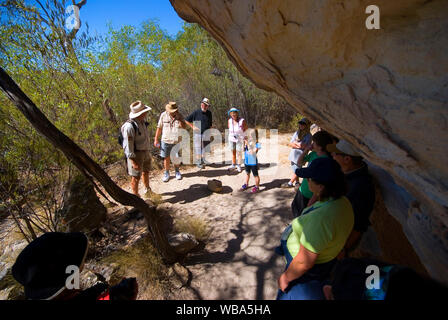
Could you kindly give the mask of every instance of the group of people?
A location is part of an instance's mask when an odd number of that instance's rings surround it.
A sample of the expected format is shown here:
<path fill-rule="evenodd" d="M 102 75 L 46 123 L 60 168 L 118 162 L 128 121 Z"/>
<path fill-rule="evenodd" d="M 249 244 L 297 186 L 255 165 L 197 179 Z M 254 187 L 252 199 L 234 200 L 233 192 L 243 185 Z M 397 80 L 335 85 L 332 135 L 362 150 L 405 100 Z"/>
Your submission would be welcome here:
<path fill-rule="evenodd" d="M 375 204 L 375 188 L 367 166 L 359 152 L 347 141 L 338 139 L 325 131 L 319 131 L 311 135 L 309 121 L 304 118 L 299 121 L 297 130 L 290 141 L 291 152 L 289 157 L 293 173 L 290 181 L 281 186 L 285 188 L 298 187 L 291 205 L 293 219 L 291 223 L 283 232 L 280 238 L 280 245 L 275 249 L 276 253 L 285 257 L 286 266 L 278 281 L 279 289 L 277 299 L 282 300 L 364 299 L 371 299 L 375 300 L 409 298 L 409 286 L 404 283 L 410 281 L 420 288 L 429 288 L 438 294 L 444 288 L 436 283 L 419 275 L 410 269 L 373 260 L 349 258 L 349 253 L 356 248 L 370 224 L 369 218 Z M 365 284 L 367 276 L 366 267 L 373 264 L 381 268 L 381 288 L 367 288 Z M 299 178 L 304 179 L 299 184 Z"/>
<path fill-rule="evenodd" d="M 179 128 L 184 129 L 190 127 L 193 131 L 194 162 L 199 169 L 203 169 L 207 163 L 205 159 L 206 149 L 210 142 L 210 137 L 206 135 L 206 131 L 213 127 L 212 113 L 209 109 L 210 103 L 209 98 L 203 98 L 200 107 L 185 118 L 180 112 L 176 102 L 168 102 L 159 118 L 154 139 L 154 147 L 160 149 L 160 155 L 164 163 L 164 173 L 162 177 L 162 182 L 168 182 L 170 178 L 170 166 L 173 161 L 176 179 L 181 181 L 182 177 L 179 169 L 180 163 L 178 152 L 172 152 L 179 142 Z M 149 172 L 151 165 L 151 158 L 150 154 L 151 142 L 147 125 L 146 118 L 151 108 L 140 101 L 136 101 L 130 105 L 129 119 L 121 126 L 122 144 L 127 161 L 127 167 L 128 173 L 131 177 L 131 188 L 134 195 L 139 195 L 139 182 L 142 177 L 144 185 L 144 193 L 150 192 L 149 179 Z M 241 190 L 247 190 L 251 172 L 255 178 L 255 186 L 251 189 L 252 194 L 259 191 L 258 161 L 256 155 L 260 147 L 258 140 L 258 134 L 256 130 L 249 130 L 246 120 L 240 117 L 238 108 L 233 107 L 228 111 L 229 147 L 232 153 L 232 165 L 228 168 L 242 173 L 242 152 L 246 153 L 244 158 L 245 164 L 246 178 Z M 171 159 L 174 154 L 175 159 Z"/>
<path fill-rule="evenodd" d="M 321 130 L 311 135 L 309 119 L 303 118 L 298 123 L 298 129 L 293 135 L 289 144 L 291 151 L 289 157 L 293 173 L 290 180 L 281 187 L 288 188 L 296 187 L 296 193 L 291 204 L 292 221 L 280 236 L 280 244 L 274 251 L 285 258 L 286 264 L 284 271 L 278 279 L 277 300 L 369 299 L 381 299 L 412 298 L 406 280 L 423 290 L 430 290 L 434 293 L 446 292 L 445 288 L 415 273 L 411 269 L 370 260 L 349 258 L 349 254 L 358 244 L 369 226 L 369 218 L 375 204 L 375 188 L 367 166 L 359 152 L 345 140 L 339 140 L 327 132 Z M 67 290 L 65 267 L 70 264 L 82 269 L 87 252 L 88 244 L 86 235 L 76 233 L 48 233 L 39 237 L 28 245 L 18 257 L 12 271 L 14 278 L 24 286 L 27 299 L 92 300 L 127 300 L 137 298 L 138 287 L 135 279 L 124 279 L 118 286 L 110 287 L 102 282 L 86 290 Z M 187 126 L 193 129 L 196 166 L 202 169 L 205 163 L 204 150 L 209 142 L 204 132 L 212 126 L 212 113 L 208 110 L 211 102 L 204 97 L 199 108 L 184 119 L 175 102 L 169 102 L 160 116 L 154 140 L 154 147 L 159 148 L 165 170 L 162 180 L 168 182 L 172 151 L 178 142 L 178 130 Z M 129 120 L 122 126 L 123 144 L 133 191 L 137 196 L 139 179 L 143 177 L 145 192 L 149 191 L 149 171 L 151 166 L 150 141 L 145 119 L 151 108 L 137 101 L 130 106 Z M 250 173 L 255 177 L 255 185 L 251 190 L 252 194 L 259 191 L 259 183 L 257 152 L 261 148 L 256 130 L 248 129 L 246 121 L 239 116 L 239 109 L 233 108 L 228 111 L 229 147 L 232 152 L 232 164 L 229 169 L 241 172 L 242 156 L 243 151 L 246 176 L 241 191 L 248 189 Z M 381 270 L 381 287 L 373 289 L 366 288 L 366 266 L 376 264 Z M 182 179 L 178 162 L 174 161 L 175 179 Z"/>

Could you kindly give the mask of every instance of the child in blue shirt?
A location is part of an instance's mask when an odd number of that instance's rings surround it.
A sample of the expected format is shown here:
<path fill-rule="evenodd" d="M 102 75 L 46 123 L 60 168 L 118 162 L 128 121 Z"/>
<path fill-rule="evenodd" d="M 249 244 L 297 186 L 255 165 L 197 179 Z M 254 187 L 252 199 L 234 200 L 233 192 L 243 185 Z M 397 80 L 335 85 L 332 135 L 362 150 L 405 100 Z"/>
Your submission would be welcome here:
<path fill-rule="evenodd" d="M 250 129 L 248 136 L 244 139 L 245 161 L 244 159 L 246 173 L 245 184 L 241 187 L 241 191 L 247 190 L 250 178 L 251 171 L 255 179 L 255 186 L 252 188 L 251 193 L 256 193 L 259 191 L 260 179 L 258 172 L 258 166 L 257 153 L 260 148 L 261 150 L 261 145 L 258 141 L 258 131 L 255 129 Z"/>

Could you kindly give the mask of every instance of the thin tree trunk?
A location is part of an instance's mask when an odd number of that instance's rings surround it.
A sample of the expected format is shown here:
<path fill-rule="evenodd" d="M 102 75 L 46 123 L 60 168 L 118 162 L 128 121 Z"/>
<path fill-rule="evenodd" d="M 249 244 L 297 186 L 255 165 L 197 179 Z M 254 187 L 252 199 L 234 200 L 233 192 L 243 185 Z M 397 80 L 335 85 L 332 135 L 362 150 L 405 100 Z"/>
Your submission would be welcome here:
<path fill-rule="evenodd" d="M 6 95 L 24 115 L 34 128 L 50 142 L 54 146 L 63 152 L 66 157 L 84 174 L 89 178 L 90 175 L 97 179 L 112 198 L 123 205 L 134 207 L 143 213 L 145 217 L 153 243 L 162 256 L 165 262 L 172 263 L 176 261 L 178 257 L 174 250 L 169 244 L 165 235 L 161 232 L 160 221 L 154 206 L 150 206 L 140 198 L 123 190 L 115 184 L 112 180 L 97 163 L 92 160 L 82 149 L 69 138 L 56 128 L 25 94 L 4 70 L 0 66 L 0 86 Z"/>

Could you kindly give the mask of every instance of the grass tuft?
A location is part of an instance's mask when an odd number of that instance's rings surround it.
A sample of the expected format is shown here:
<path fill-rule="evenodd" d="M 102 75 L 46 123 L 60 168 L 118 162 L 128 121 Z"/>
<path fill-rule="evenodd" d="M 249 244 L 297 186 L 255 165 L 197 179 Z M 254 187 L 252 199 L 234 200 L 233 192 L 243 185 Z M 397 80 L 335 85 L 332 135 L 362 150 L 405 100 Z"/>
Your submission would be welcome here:
<path fill-rule="evenodd" d="M 211 231 L 206 222 L 202 219 L 195 217 L 188 216 L 180 218 L 175 220 L 175 228 L 177 232 L 183 232 L 191 234 L 199 241 L 205 242 L 209 238 Z"/>

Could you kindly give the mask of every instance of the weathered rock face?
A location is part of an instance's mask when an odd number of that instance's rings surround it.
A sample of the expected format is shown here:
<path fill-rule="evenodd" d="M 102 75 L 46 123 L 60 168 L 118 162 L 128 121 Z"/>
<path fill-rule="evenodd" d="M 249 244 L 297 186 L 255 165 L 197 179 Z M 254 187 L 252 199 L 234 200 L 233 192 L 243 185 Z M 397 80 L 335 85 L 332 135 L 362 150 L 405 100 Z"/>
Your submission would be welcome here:
<path fill-rule="evenodd" d="M 275 91 L 304 114 L 326 129 L 357 146 L 366 159 L 389 173 L 383 187 L 384 198 L 389 211 L 403 226 L 403 230 L 430 274 L 448 284 L 446 271 L 448 264 L 448 159 L 445 155 L 448 144 L 448 107 L 448 61 L 446 54 L 448 47 L 448 0 L 378 0 L 373 2 L 361 0 L 171 0 L 172 5 L 183 19 L 200 24 L 222 45 L 239 70 L 260 87 Z M 365 27 L 366 7 L 371 4 L 378 5 L 381 13 L 381 30 L 369 30 Z"/>

